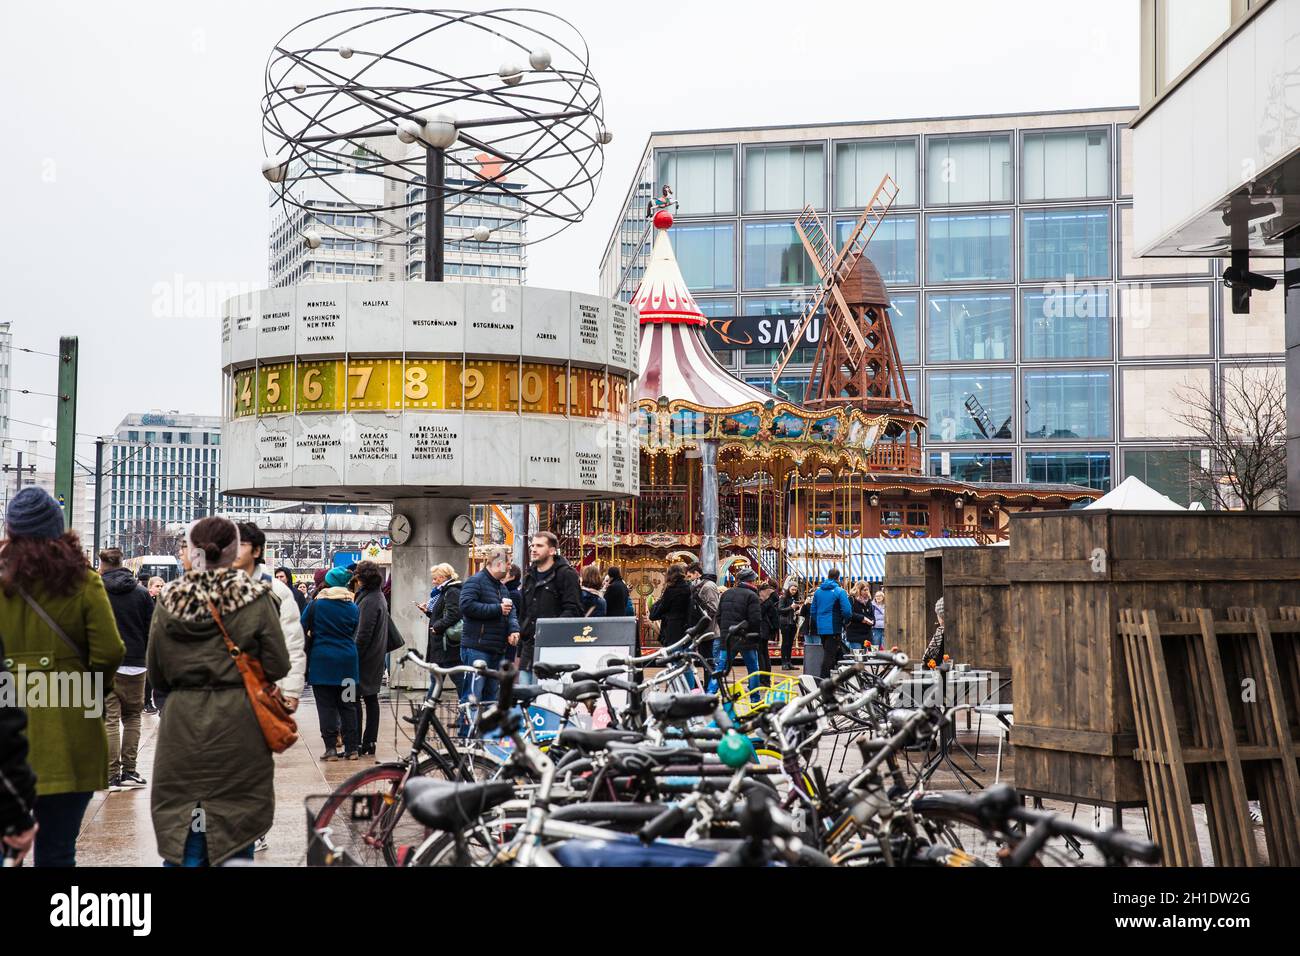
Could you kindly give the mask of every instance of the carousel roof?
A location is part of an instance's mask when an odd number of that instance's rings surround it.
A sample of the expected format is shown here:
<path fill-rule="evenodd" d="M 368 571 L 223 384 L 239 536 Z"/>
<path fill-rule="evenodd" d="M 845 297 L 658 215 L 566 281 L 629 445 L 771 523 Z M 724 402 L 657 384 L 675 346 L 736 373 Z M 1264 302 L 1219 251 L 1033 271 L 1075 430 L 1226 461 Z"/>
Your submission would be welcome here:
<path fill-rule="evenodd" d="M 703 408 L 731 408 L 755 403 L 762 405 L 775 400 L 774 396 L 739 380 L 721 366 L 701 336 L 705 319 L 684 281 L 667 234 L 673 218 L 664 211 L 654 217 L 657 231 L 650 262 L 632 302 L 639 308 L 641 325 L 640 364 L 636 400 L 657 401 L 660 397 L 691 402 Z"/>

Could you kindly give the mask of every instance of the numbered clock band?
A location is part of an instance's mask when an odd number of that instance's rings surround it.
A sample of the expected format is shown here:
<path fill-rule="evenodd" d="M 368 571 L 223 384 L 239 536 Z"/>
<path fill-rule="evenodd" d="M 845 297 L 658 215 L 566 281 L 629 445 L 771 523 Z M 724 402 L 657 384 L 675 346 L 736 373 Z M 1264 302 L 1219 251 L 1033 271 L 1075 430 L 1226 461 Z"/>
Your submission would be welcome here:
<path fill-rule="evenodd" d="M 368 358 L 273 363 L 239 371 L 227 376 L 232 396 L 231 417 L 322 412 L 394 412 L 406 410 L 453 410 L 499 412 L 529 412 L 591 418 L 613 417 L 627 419 L 631 381 L 603 370 L 537 362 L 444 359 Z"/>

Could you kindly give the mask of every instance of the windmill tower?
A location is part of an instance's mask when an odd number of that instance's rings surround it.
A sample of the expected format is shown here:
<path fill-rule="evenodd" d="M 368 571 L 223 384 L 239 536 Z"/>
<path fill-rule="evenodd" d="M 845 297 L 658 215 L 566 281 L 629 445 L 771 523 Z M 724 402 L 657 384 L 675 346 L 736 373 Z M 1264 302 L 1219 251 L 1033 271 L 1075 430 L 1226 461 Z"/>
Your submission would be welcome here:
<path fill-rule="evenodd" d="M 847 404 L 868 412 L 914 414 L 888 315 L 889 297 L 878 271 L 865 254 L 869 242 L 895 200 L 899 189 L 890 176 L 885 175 L 840 249 L 836 249 L 811 206 L 806 207 L 796 221 L 796 230 L 820 278 L 820 289 L 810 297 L 771 374 L 775 385 L 816 314 L 824 308 L 825 316 L 813 370 L 803 403 L 807 407 L 833 409 Z"/>

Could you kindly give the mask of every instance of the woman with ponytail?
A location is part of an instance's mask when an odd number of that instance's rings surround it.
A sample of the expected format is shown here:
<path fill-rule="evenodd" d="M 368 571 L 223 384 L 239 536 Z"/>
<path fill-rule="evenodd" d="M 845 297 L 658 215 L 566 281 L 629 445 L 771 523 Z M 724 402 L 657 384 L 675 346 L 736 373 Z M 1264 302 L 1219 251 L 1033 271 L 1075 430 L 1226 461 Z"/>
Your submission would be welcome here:
<path fill-rule="evenodd" d="M 167 865 L 217 866 L 231 859 L 253 860 L 255 841 L 271 829 L 274 813 L 274 761 L 247 696 L 243 681 L 214 616 L 214 609 L 231 640 L 247 655 L 260 661 L 267 681 L 275 682 L 291 669 L 277 602 L 269 585 L 231 567 L 239 554 L 239 530 L 230 520 L 215 516 L 197 520 L 188 529 L 180 557 L 185 573 L 159 595 L 146 654 L 151 685 L 169 695 L 160 723 L 153 773 L 151 810 L 159 852 Z"/>

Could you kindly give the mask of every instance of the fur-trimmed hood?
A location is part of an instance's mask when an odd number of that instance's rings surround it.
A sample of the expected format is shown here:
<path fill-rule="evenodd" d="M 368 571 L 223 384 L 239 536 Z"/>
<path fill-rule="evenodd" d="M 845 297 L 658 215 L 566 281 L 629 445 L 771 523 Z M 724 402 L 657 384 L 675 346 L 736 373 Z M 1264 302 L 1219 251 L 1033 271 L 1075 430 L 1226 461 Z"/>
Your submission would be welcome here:
<path fill-rule="evenodd" d="M 157 601 L 173 618 L 190 623 L 211 622 L 212 618 L 208 606 L 210 600 L 223 617 L 246 606 L 272 589 L 268 583 L 255 581 L 242 571 L 231 568 L 220 568 L 210 570 L 190 571 L 166 586 Z"/>

